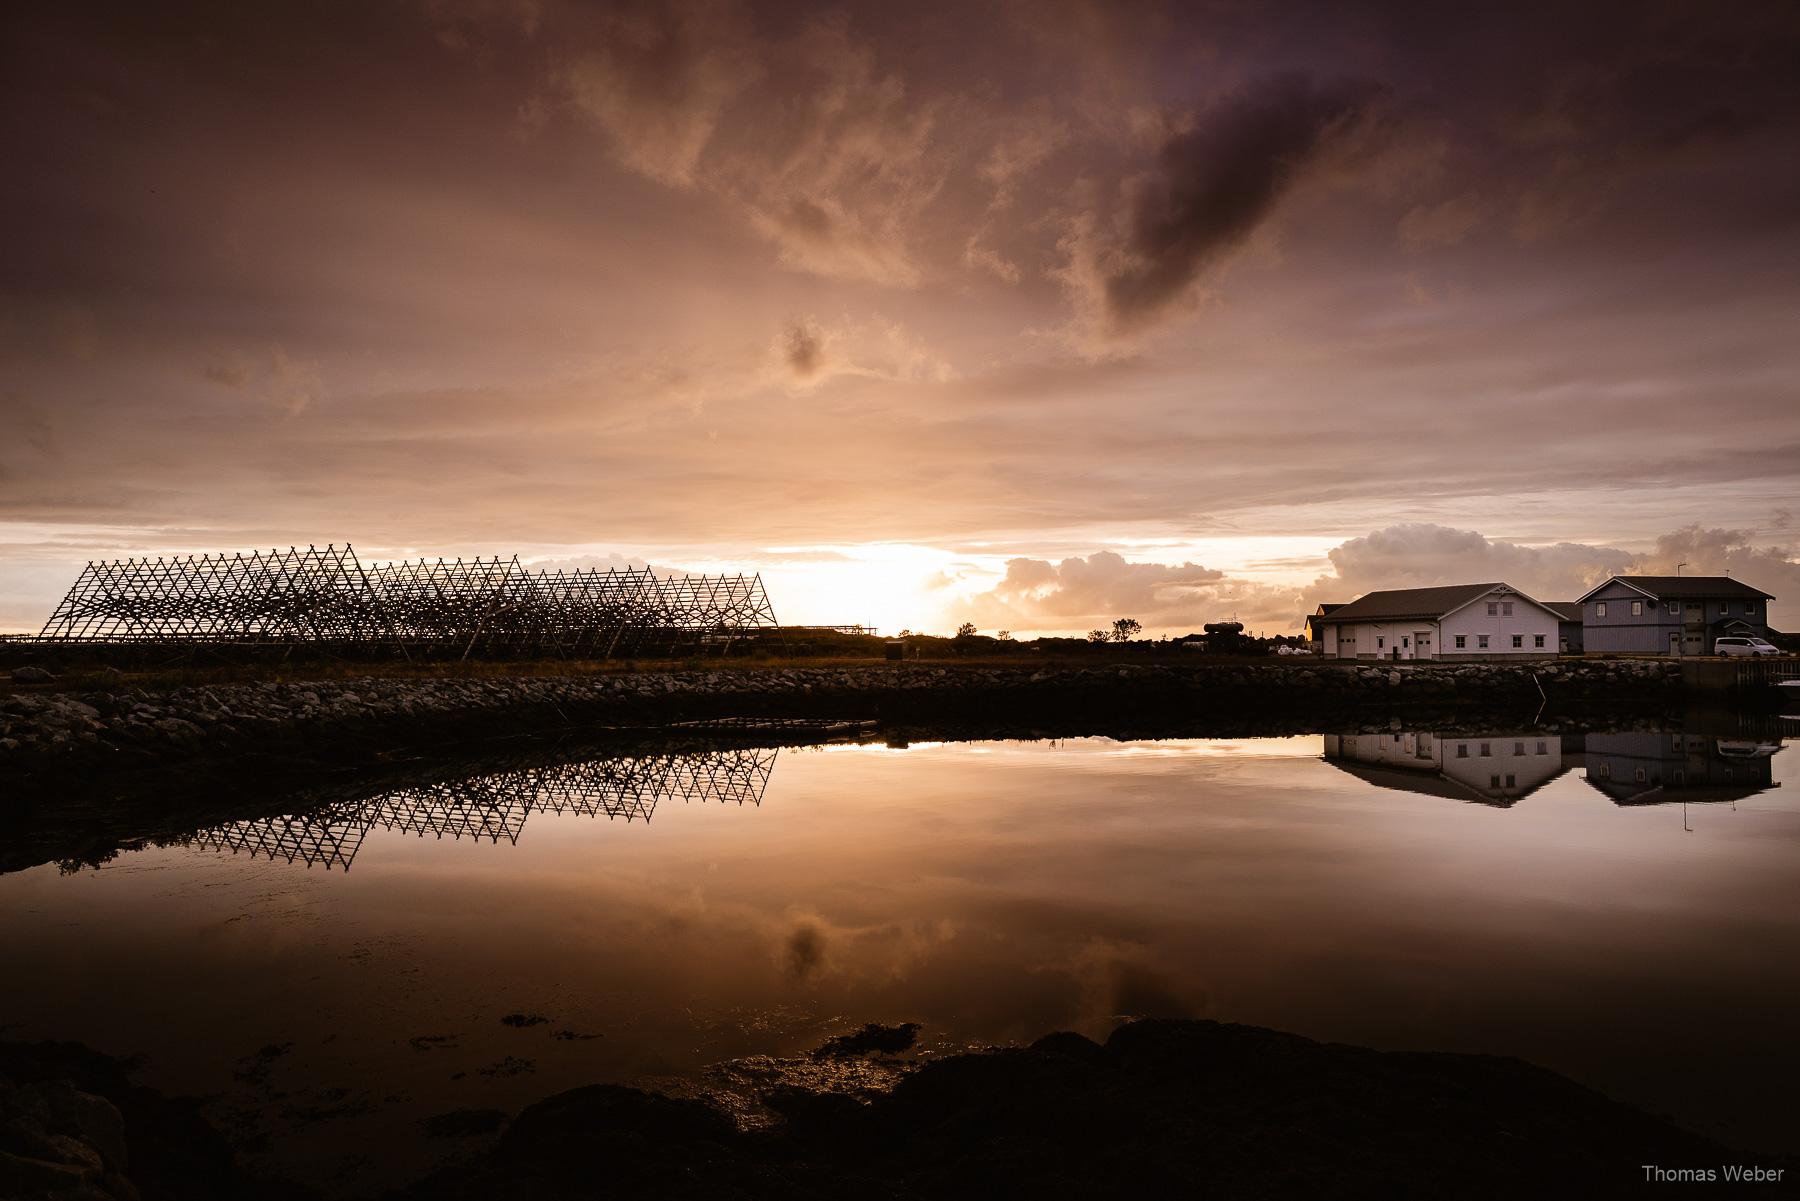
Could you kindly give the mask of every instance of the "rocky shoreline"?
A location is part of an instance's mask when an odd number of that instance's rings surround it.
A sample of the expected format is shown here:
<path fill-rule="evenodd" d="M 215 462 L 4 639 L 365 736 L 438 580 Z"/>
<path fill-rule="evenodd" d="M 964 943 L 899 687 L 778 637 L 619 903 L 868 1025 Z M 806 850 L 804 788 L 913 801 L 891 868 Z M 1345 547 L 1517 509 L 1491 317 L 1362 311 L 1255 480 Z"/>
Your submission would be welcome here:
<path fill-rule="evenodd" d="M 827 714 L 902 721 L 936 713 L 1098 714 L 1342 713 L 1372 706 L 1531 706 L 1551 702 L 1657 702 L 1675 695 L 1681 667 L 1666 661 L 1620 659 L 1495 664 L 1479 663 L 1144 665 L 1009 667 L 909 664 L 822 668 L 646 671 L 605 675 L 430 679 L 377 677 L 313 682 L 230 683 L 152 691 L 56 690 L 53 680 L 0 697 L 0 773 L 92 774 L 232 755 L 427 743 L 435 739 L 561 730 L 601 724 L 641 725 L 687 718 Z"/>
<path fill-rule="evenodd" d="M 1514 1197 L 1544 1192 L 1608 1196 L 1641 1185 L 1642 1164 L 1754 1163 L 1770 1179 L 1793 1179 L 1793 1156 L 1736 1151 L 1517 1059 L 1468 1054 L 1380 1051 L 1203 1019 L 1128 1020 L 1101 1043 L 1064 1031 L 1026 1046 L 965 1051 L 920 1059 L 908 1054 L 913 1027 L 872 1027 L 817 1048 L 799 1070 L 758 1070 L 755 1096 L 734 1098 L 773 1120 L 748 1122 L 704 1087 L 658 1091 L 595 1083 L 546 1097 L 518 1113 L 455 1110 L 426 1121 L 464 1144 L 445 1166 L 388 1196 L 395 1201 L 554 1200 L 609 1195 L 668 1198 L 1140 1197 L 1217 1193 L 1248 1197 Z M 0 1191 L 9 1196 L 127 1201 L 133 1198 L 313 1197 L 307 1182 L 256 1179 L 190 1102 L 166 1098 L 129 1080 L 131 1067 L 73 1044 L 0 1043 Z M 825 1056 L 842 1064 L 836 1071 L 805 1070 Z"/>

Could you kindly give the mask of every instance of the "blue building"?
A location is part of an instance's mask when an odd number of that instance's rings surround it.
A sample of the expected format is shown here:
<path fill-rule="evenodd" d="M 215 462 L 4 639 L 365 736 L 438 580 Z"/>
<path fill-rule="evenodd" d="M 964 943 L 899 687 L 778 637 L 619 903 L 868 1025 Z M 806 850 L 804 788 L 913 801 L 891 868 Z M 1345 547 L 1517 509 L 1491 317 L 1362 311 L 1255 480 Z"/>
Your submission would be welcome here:
<path fill-rule="evenodd" d="M 1729 576 L 1613 576 L 1581 598 L 1583 649 L 1588 652 L 1689 656 L 1713 654 L 1715 641 L 1721 634 L 1768 637 L 1767 606 L 1774 597 Z"/>

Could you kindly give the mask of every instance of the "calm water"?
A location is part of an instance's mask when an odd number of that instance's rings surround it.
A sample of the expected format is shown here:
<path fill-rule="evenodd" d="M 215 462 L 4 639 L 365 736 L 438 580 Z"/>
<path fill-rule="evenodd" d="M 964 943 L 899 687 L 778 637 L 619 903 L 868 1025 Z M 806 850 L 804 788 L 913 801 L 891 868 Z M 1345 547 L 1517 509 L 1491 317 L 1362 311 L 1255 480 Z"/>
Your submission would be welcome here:
<path fill-rule="evenodd" d="M 1227 741 L 1004 743 L 829 748 L 596 761 L 396 792 L 288 820 L 238 823 L 67 876 L 48 866 L 0 878 L 0 941 L 9 970 L 0 1037 L 67 1038 L 144 1060 L 144 1080 L 170 1091 L 215 1095 L 210 1112 L 240 1135 L 265 1135 L 264 1162 L 357 1188 L 412 1173 L 445 1148 L 420 1136 L 421 1117 L 457 1107 L 513 1108 L 574 1083 L 684 1072 L 730 1056 L 797 1053 L 853 1022 L 920 1020 L 935 1046 L 1028 1039 L 1062 1027 L 1102 1035 L 1124 1015 L 1205 1015 L 1375 1046 L 1514 1053 L 1733 1142 L 1799 1150 L 1800 1101 L 1765 1083 L 1794 1079 L 1800 1056 L 1800 793 L 1784 784 L 1796 754 L 1777 743 L 1660 733 L 1558 737 L 1500 731 L 1471 738 L 1404 734 Z M 512 1012 L 550 1018 L 523 1028 L 501 1023 Z"/>

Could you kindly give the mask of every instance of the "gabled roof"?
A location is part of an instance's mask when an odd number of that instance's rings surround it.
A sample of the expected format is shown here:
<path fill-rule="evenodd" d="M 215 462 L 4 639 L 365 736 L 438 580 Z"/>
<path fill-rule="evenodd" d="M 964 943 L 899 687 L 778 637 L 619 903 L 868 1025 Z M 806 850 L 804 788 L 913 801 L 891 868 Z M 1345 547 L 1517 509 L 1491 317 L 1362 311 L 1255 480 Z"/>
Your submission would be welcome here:
<path fill-rule="evenodd" d="M 1545 607 L 1550 609 L 1557 613 L 1562 620 L 1574 622 L 1579 622 L 1583 620 L 1582 605 L 1580 601 L 1561 602 L 1544 602 Z"/>
<path fill-rule="evenodd" d="M 1483 598 L 1497 589 L 1511 587 L 1501 582 L 1483 583 L 1371 592 L 1317 620 L 1326 624 L 1367 621 L 1406 620 L 1437 620 Z M 1546 607 L 1524 593 L 1512 588 L 1509 596 L 1540 607 Z"/>
<path fill-rule="evenodd" d="M 1615 582 L 1625 584 L 1655 599 L 1670 598 L 1757 598 L 1773 600 L 1774 596 L 1728 576 L 1682 576 L 1614 575 L 1581 597 L 1578 601 L 1585 601 Z"/>
<path fill-rule="evenodd" d="M 1335 603 L 1327 602 L 1322 602 L 1317 607 L 1314 616 L 1321 616 L 1328 615 L 1339 609 L 1343 608 L 1347 602 L 1339 602 Z"/>

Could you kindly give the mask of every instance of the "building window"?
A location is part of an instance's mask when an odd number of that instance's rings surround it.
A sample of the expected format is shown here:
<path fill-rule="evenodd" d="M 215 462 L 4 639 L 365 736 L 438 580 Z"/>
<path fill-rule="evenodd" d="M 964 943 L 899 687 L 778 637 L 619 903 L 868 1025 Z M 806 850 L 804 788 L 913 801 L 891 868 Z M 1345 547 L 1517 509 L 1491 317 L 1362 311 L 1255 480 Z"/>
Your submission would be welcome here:
<path fill-rule="evenodd" d="M 1668 612 L 1672 615 L 1679 615 L 1681 608 L 1679 601 L 1670 600 L 1667 604 Z"/>
<path fill-rule="evenodd" d="M 1479 743 L 1479 753 L 1481 757 L 1491 757 L 1491 744 L 1486 742 Z"/>
<path fill-rule="evenodd" d="M 1502 602 L 1502 616 L 1513 616 L 1513 602 Z"/>
<path fill-rule="evenodd" d="M 1731 602 L 1727 601 L 1722 603 L 1721 610 L 1722 614 L 1729 614 L 1731 611 Z"/>
<path fill-rule="evenodd" d="M 1534 636 L 1534 648 L 1544 648 L 1546 643 L 1546 636 L 1542 634 L 1538 634 Z"/>
<path fill-rule="evenodd" d="M 1525 753 L 1524 748 L 1524 743 L 1521 741 L 1514 743 L 1514 755 L 1522 757 Z"/>
<path fill-rule="evenodd" d="M 1642 616 L 1643 612 L 1643 602 L 1636 599 L 1631 602 L 1631 616 Z"/>
<path fill-rule="evenodd" d="M 1603 618 L 1607 616 L 1607 603 L 1603 601 L 1596 603 L 1596 616 Z"/>
<path fill-rule="evenodd" d="M 1468 757 L 1468 745 L 1465 743 L 1458 743 L 1456 751 L 1456 757 L 1460 759 Z"/>
<path fill-rule="evenodd" d="M 1495 602 L 1489 602 L 1486 607 L 1488 616 L 1496 616 L 1498 612 L 1498 604 Z"/>
<path fill-rule="evenodd" d="M 1490 775 L 1490 787 L 1498 789 L 1501 785 L 1501 777 L 1498 775 Z"/>
<path fill-rule="evenodd" d="M 1540 740 L 1536 744 L 1536 754 L 1541 755 L 1547 755 L 1547 741 Z"/>
<path fill-rule="evenodd" d="M 1454 644 L 1457 649 L 1462 649 L 1466 647 L 1466 635 L 1456 634 Z"/>
<path fill-rule="evenodd" d="M 1481 634 L 1477 636 L 1478 640 L 1478 649 L 1485 649 L 1489 647 L 1489 635 L 1485 634 Z"/>
<path fill-rule="evenodd" d="M 1752 615 L 1756 612 L 1757 606 L 1757 602 L 1753 600 L 1746 600 L 1744 610 L 1746 615 Z"/>
<path fill-rule="evenodd" d="M 1515 634 L 1511 636 L 1511 644 L 1514 649 L 1523 648 L 1523 635 L 1519 634 Z"/>
<path fill-rule="evenodd" d="M 1377 649 L 1383 649 L 1385 644 L 1385 639 L 1381 636 L 1377 636 Z"/>
<path fill-rule="evenodd" d="M 1647 779 L 1646 770 L 1641 767 L 1637 767 L 1634 772 L 1634 781 L 1638 783 L 1645 783 Z"/>
<path fill-rule="evenodd" d="M 1508 774 L 1505 778 L 1505 786 L 1508 788 L 1512 788 L 1516 786 L 1516 776 L 1512 774 Z"/>
<path fill-rule="evenodd" d="M 1604 779 L 1610 777 L 1611 772 L 1609 763 L 1602 762 L 1597 767 L 1597 774 Z"/>

